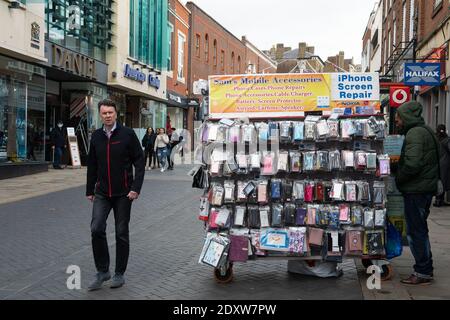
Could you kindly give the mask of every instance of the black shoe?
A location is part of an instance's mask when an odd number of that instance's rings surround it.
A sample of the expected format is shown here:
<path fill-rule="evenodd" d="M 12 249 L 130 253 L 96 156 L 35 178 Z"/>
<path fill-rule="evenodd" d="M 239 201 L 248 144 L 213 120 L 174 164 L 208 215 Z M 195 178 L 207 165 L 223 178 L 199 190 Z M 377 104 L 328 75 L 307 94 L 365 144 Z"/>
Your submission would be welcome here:
<path fill-rule="evenodd" d="M 88 287 L 88 291 L 92 291 L 96 290 L 101 289 L 103 282 L 107 281 L 107 280 L 111 279 L 111 276 L 109 272 L 103 273 L 104 272 L 100 272 L 96 274 L 95 279 Z"/>
<path fill-rule="evenodd" d="M 122 287 L 125 283 L 125 279 L 123 275 L 121 274 L 115 274 L 112 279 L 112 282 L 110 288 L 118 288 Z"/>

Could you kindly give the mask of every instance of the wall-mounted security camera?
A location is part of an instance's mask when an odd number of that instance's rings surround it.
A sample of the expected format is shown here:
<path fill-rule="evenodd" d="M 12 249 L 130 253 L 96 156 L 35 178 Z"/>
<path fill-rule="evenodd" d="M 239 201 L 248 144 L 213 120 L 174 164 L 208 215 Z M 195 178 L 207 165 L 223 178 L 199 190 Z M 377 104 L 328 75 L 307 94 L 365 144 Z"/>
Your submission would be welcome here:
<path fill-rule="evenodd" d="M 111 75 L 112 75 L 113 78 L 116 78 L 117 76 L 117 72 L 113 71 Z"/>
<path fill-rule="evenodd" d="M 10 3 L 8 7 L 11 9 L 17 9 L 21 7 L 21 5 L 20 1 L 10 1 Z"/>

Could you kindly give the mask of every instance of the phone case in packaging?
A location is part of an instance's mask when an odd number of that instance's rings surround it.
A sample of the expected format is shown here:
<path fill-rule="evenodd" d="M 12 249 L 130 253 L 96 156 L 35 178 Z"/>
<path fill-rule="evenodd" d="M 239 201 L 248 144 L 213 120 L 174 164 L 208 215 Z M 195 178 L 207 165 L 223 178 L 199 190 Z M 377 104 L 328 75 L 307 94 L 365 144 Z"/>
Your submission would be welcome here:
<path fill-rule="evenodd" d="M 376 209 L 374 214 L 375 216 L 374 220 L 375 219 L 374 223 L 375 227 L 385 227 L 386 223 L 386 209 Z"/>
<path fill-rule="evenodd" d="M 241 202 L 246 202 L 247 198 L 246 194 L 244 193 L 244 189 L 247 185 L 247 182 L 243 181 L 238 181 L 237 184 L 237 202 L 243 203 Z"/>
<path fill-rule="evenodd" d="M 241 128 L 239 124 L 234 124 L 233 126 L 229 128 L 228 135 L 228 142 L 233 143 L 237 143 L 241 141 L 240 139 Z"/>
<path fill-rule="evenodd" d="M 304 201 L 304 195 L 305 185 L 304 181 L 294 181 L 293 188 L 293 197 L 295 201 Z"/>
<path fill-rule="evenodd" d="M 273 204 L 272 207 L 272 217 L 271 226 L 274 227 L 282 227 L 283 225 L 284 218 L 283 205 L 281 204 Z"/>
<path fill-rule="evenodd" d="M 327 181 L 323 183 L 324 192 L 324 202 L 331 202 L 333 200 L 332 197 L 332 191 L 333 187 L 332 183 Z"/>
<path fill-rule="evenodd" d="M 316 182 L 315 184 L 314 197 L 315 201 L 319 202 L 323 202 L 324 200 L 324 187 L 322 182 Z"/>
<path fill-rule="evenodd" d="M 336 259 L 339 257 L 342 258 L 342 255 L 344 251 L 344 241 L 345 241 L 343 233 L 338 231 L 328 231 L 326 232 L 326 236 L 327 252 L 326 261 L 331 261 L 340 262 L 340 259 Z"/>
<path fill-rule="evenodd" d="M 366 152 L 362 151 L 356 151 L 355 153 L 356 169 L 359 170 L 365 170 L 367 167 L 367 156 Z"/>
<path fill-rule="evenodd" d="M 259 153 L 252 153 L 250 156 L 250 167 L 251 171 L 259 171 L 261 166 L 261 157 Z"/>
<path fill-rule="evenodd" d="M 330 171 L 329 156 L 329 155 L 328 151 L 317 151 L 316 154 L 316 170 L 321 171 Z"/>
<path fill-rule="evenodd" d="M 353 230 L 351 229 L 346 231 L 346 255 L 359 256 L 363 255 L 362 254 L 363 244 L 363 232 L 360 230 Z"/>
<path fill-rule="evenodd" d="M 315 167 L 315 160 L 316 152 L 314 151 L 310 151 L 308 152 L 304 152 L 303 154 L 304 164 L 303 162 L 304 167 L 304 171 L 314 171 Z"/>
<path fill-rule="evenodd" d="M 260 220 L 260 227 L 263 228 L 270 227 L 270 207 L 268 206 L 263 206 L 259 208 Z"/>
<path fill-rule="evenodd" d="M 339 205 L 339 220 L 340 224 L 347 224 L 351 223 L 350 208 L 347 204 L 343 204 Z"/>
<path fill-rule="evenodd" d="M 311 141 L 316 139 L 317 123 L 315 122 L 305 122 L 304 127 L 304 139 L 307 140 L 311 140 Z"/>
<path fill-rule="evenodd" d="M 342 151 L 342 155 L 343 167 L 346 169 L 354 169 L 355 165 L 354 158 L 354 152 L 349 150 L 344 150 Z"/>
<path fill-rule="evenodd" d="M 367 168 L 369 170 L 376 170 L 377 166 L 377 154 L 371 152 L 366 154 Z"/>
<path fill-rule="evenodd" d="M 334 150 L 329 152 L 329 156 L 330 170 L 341 170 L 341 154 L 338 150 Z"/>
<path fill-rule="evenodd" d="M 243 191 L 247 198 L 251 196 L 251 195 L 255 193 L 256 189 L 255 183 L 254 183 L 251 181 L 249 181 L 244 188 Z"/>
<path fill-rule="evenodd" d="M 386 201 L 386 193 L 385 186 L 384 182 L 380 181 L 375 181 L 373 187 L 373 203 L 376 205 L 383 205 Z"/>
<path fill-rule="evenodd" d="M 225 180 L 227 181 L 224 181 L 224 194 L 225 194 L 224 198 L 224 202 L 227 203 L 233 203 L 236 201 L 235 196 L 235 185 L 234 181 L 229 180 Z"/>
<path fill-rule="evenodd" d="M 367 228 L 374 228 L 374 210 L 371 208 L 365 208 L 364 211 L 364 227 Z"/>
<path fill-rule="evenodd" d="M 264 175 L 273 175 L 275 170 L 274 169 L 274 155 L 270 152 L 265 152 L 267 153 L 263 153 L 263 168 L 261 174 Z"/>
<path fill-rule="evenodd" d="M 260 216 L 259 206 L 248 206 L 247 212 L 248 216 L 248 226 L 249 228 L 258 229 L 261 227 Z"/>
<path fill-rule="evenodd" d="M 328 224 L 331 229 L 338 229 L 340 225 L 340 219 L 339 221 L 340 215 L 340 211 L 338 206 L 332 206 L 329 215 L 329 222 Z"/>
<path fill-rule="evenodd" d="M 316 225 L 316 217 L 318 209 L 318 206 L 316 205 L 308 205 L 307 207 L 307 211 L 306 224 L 309 225 Z"/>
<path fill-rule="evenodd" d="M 295 205 L 291 203 L 286 203 L 284 206 L 284 225 L 287 226 L 293 226 L 295 225 L 295 221 L 296 209 Z"/>
<path fill-rule="evenodd" d="M 256 137 L 255 128 L 253 124 L 245 124 L 247 125 L 242 125 L 241 129 L 242 133 L 242 142 L 251 144 L 256 142 L 255 135 Z"/>
<path fill-rule="evenodd" d="M 304 207 L 300 206 L 296 208 L 295 223 L 296 225 L 301 226 L 306 225 L 306 221 L 307 209 Z"/>
<path fill-rule="evenodd" d="M 235 208 L 234 221 L 233 225 L 236 227 L 244 227 L 246 226 L 247 216 L 247 210 L 246 206 L 236 206 Z"/>
<path fill-rule="evenodd" d="M 344 182 L 339 180 L 333 180 L 332 185 L 333 183 L 332 190 L 332 196 L 333 200 L 337 201 L 341 201 L 345 199 L 344 188 Z"/>
<path fill-rule="evenodd" d="M 346 119 L 341 121 L 341 138 L 344 140 L 350 140 L 353 136 L 355 134 L 355 130 L 353 120 Z"/>
<path fill-rule="evenodd" d="M 383 120 L 379 121 L 377 121 L 379 129 L 379 130 L 376 134 L 376 139 L 379 140 L 384 140 L 386 137 L 386 122 Z"/>
<path fill-rule="evenodd" d="M 218 216 L 219 212 L 219 208 L 214 208 L 214 207 L 210 209 L 209 219 L 208 224 L 208 230 L 218 229 L 220 227 L 216 224 L 216 220 Z"/>
<path fill-rule="evenodd" d="M 300 142 L 304 140 L 304 122 L 294 122 L 293 125 L 293 141 L 296 142 Z"/>
<path fill-rule="evenodd" d="M 379 155 L 378 157 L 379 171 L 379 175 L 382 177 L 387 177 L 391 174 L 390 167 L 390 160 L 389 155 Z"/>
<path fill-rule="evenodd" d="M 209 125 L 208 136 L 208 141 L 216 141 L 219 127 L 219 125 L 215 124 L 211 124 Z"/>
<path fill-rule="evenodd" d="M 289 228 L 289 252 L 292 253 L 299 254 L 303 254 L 305 251 L 306 229 L 305 227 L 295 228 L 291 228 L 293 227 Z"/>
<path fill-rule="evenodd" d="M 289 151 L 290 163 L 290 172 L 296 173 L 297 172 L 301 172 L 301 153 L 296 151 Z"/>
<path fill-rule="evenodd" d="M 349 202 L 353 202 L 357 201 L 357 187 L 356 182 L 352 181 L 346 181 L 345 184 L 345 200 Z"/>
<path fill-rule="evenodd" d="M 279 139 L 279 130 L 278 123 L 276 122 L 269 122 L 268 125 L 269 140 L 274 141 L 276 140 L 277 142 Z"/>
<path fill-rule="evenodd" d="M 290 142 L 292 141 L 291 130 L 291 122 L 287 121 L 282 121 L 284 122 L 280 122 L 279 127 L 280 125 L 280 141 L 286 143 Z"/>
<path fill-rule="evenodd" d="M 366 231 L 365 234 L 365 239 L 367 254 L 371 256 L 383 255 L 385 253 L 384 248 L 384 242 L 383 231 L 381 230 L 376 230 L 372 231 Z"/>
<path fill-rule="evenodd" d="M 314 201 L 314 182 L 309 182 L 305 184 L 304 199 L 305 202 L 309 202 L 309 203 Z"/>
<path fill-rule="evenodd" d="M 224 207 L 225 208 L 220 208 L 217 216 L 215 222 L 220 228 L 224 228 L 228 229 L 230 226 L 230 211 L 229 209 Z"/>
<path fill-rule="evenodd" d="M 355 131 L 354 136 L 359 137 L 363 137 L 364 135 L 364 131 L 365 121 L 367 120 L 363 119 L 359 119 L 354 121 L 354 125 Z"/>
<path fill-rule="evenodd" d="M 318 214 L 316 217 L 316 224 L 324 227 L 329 225 L 329 218 L 331 210 L 330 206 L 324 205 L 326 206 L 319 206 Z"/>
<path fill-rule="evenodd" d="M 208 142 L 209 132 L 209 125 L 208 123 L 204 123 L 201 130 L 201 139 L 202 143 L 206 143 Z"/>
<path fill-rule="evenodd" d="M 267 203 L 269 201 L 268 192 L 268 181 L 266 180 L 262 180 L 261 182 L 260 180 L 257 187 L 258 203 L 263 204 Z"/>
<path fill-rule="evenodd" d="M 318 121 L 317 126 L 317 130 L 318 138 L 320 139 L 324 139 L 328 138 L 329 134 L 329 128 L 325 119 L 321 119 L 323 120 Z"/>
<path fill-rule="evenodd" d="M 355 205 L 351 207 L 352 224 L 355 225 L 362 225 L 363 223 L 363 209 L 361 206 Z"/>
<path fill-rule="evenodd" d="M 272 179 L 271 182 L 271 199 L 276 200 L 280 200 L 281 198 L 281 180 L 277 179 Z"/>
<path fill-rule="evenodd" d="M 329 131 L 329 138 L 335 140 L 339 138 L 339 121 L 335 119 L 329 119 L 327 122 L 328 127 Z"/>
<path fill-rule="evenodd" d="M 292 199 L 293 187 L 293 182 L 289 180 L 282 180 L 282 199 L 285 201 L 289 201 Z"/>
<path fill-rule="evenodd" d="M 246 154 L 242 153 L 238 153 L 237 155 L 236 153 L 236 157 L 239 169 L 242 170 L 246 170 L 248 167 L 248 156 Z"/>
<path fill-rule="evenodd" d="M 368 182 L 364 181 L 359 181 L 355 184 L 357 184 L 357 201 L 362 202 L 369 202 L 370 200 L 370 187 Z"/>
<path fill-rule="evenodd" d="M 256 125 L 258 129 L 258 133 L 259 143 L 265 142 L 268 141 L 269 137 L 269 126 L 265 123 L 259 123 Z"/>
<path fill-rule="evenodd" d="M 225 125 L 218 125 L 216 140 L 214 141 L 222 143 L 226 142 L 226 139 L 228 135 L 229 127 Z"/>
<path fill-rule="evenodd" d="M 288 151 L 280 151 L 278 155 L 278 166 L 277 164 L 278 171 L 285 172 L 289 171 L 288 170 Z"/>
<path fill-rule="evenodd" d="M 212 200 L 211 204 L 217 206 L 222 206 L 224 201 L 224 189 L 222 185 L 218 184 L 214 184 L 212 187 Z"/>

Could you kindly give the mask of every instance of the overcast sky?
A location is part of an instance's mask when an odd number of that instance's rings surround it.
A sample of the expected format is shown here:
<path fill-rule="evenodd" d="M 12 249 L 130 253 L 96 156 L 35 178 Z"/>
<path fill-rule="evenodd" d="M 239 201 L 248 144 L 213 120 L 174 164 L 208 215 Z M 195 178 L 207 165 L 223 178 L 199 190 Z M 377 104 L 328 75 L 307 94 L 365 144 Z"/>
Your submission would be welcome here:
<path fill-rule="evenodd" d="M 244 35 L 261 50 L 267 50 L 277 43 L 282 43 L 293 48 L 298 47 L 298 42 L 307 42 L 308 45 L 315 46 L 315 52 L 325 60 L 328 56 L 334 56 L 340 51 L 345 51 L 346 58 L 354 57 L 356 63 L 361 63 L 362 38 L 371 12 L 375 4 L 376 0 L 190 0 L 195 3 L 222 25 L 239 38 Z M 187 0 L 181 0 L 184 5 Z"/>

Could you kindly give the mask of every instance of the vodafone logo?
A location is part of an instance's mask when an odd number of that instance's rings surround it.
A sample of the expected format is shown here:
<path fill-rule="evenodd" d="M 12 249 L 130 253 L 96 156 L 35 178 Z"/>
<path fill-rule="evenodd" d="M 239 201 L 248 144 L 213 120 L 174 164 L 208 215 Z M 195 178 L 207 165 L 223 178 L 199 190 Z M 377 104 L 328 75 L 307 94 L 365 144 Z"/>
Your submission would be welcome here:
<path fill-rule="evenodd" d="M 411 96 L 410 89 L 409 87 L 391 87 L 390 90 L 390 106 L 393 107 L 398 107 L 407 102 L 411 100 Z"/>

